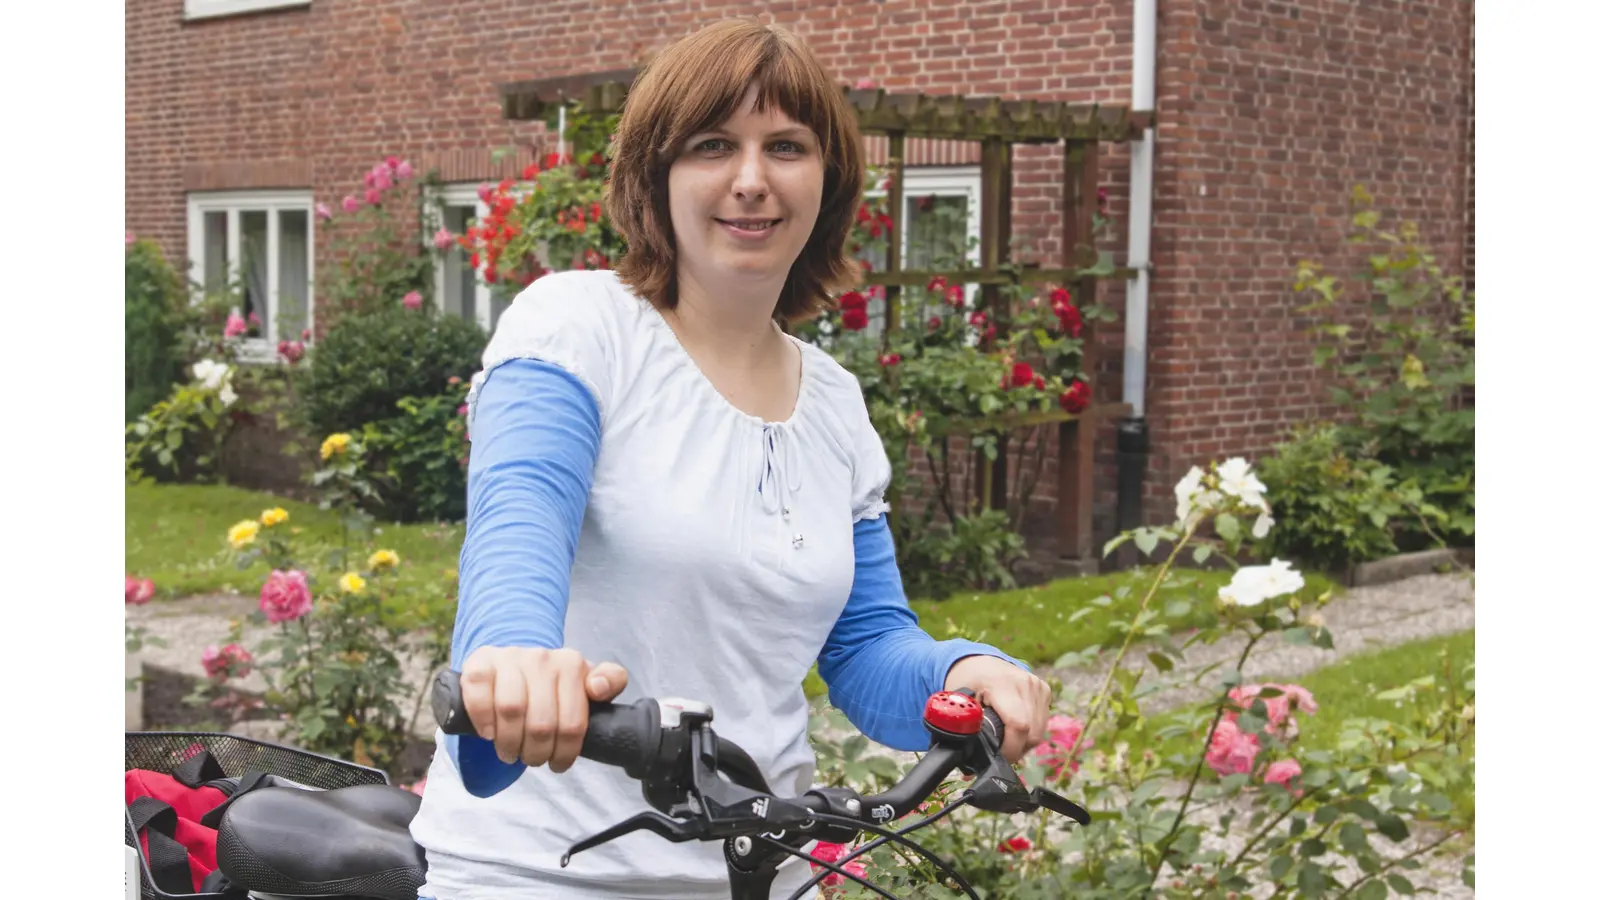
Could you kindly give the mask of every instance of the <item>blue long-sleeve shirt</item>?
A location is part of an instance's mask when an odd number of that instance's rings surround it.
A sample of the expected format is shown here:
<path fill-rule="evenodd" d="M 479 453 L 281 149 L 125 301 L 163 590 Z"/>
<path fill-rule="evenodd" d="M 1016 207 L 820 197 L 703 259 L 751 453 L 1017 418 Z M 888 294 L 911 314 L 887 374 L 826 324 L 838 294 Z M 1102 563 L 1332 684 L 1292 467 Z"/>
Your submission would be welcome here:
<path fill-rule="evenodd" d="M 561 648 L 572 566 L 600 445 L 601 417 L 594 398 L 582 382 L 560 366 L 519 358 L 498 366 L 480 388 L 475 407 L 469 476 L 467 532 L 460 560 L 460 600 L 452 642 L 452 665 L 458 669 L 477 648 L 488 646 Z M 922 750 L 930 743 L 921 718 L 926 697 L 943 688 L 949 669 L 962 657 L 981 654 L 1000 656 L 1025 669 L 1025 665 L 991 647 L 964 640 L 936 641 L 920 628 L 905 596 L 886 517 L 859 520 L 854 526 L 855 575 L 847 603 L 832 628 L 817 662 L 832 702 L 869 738 L 899 750 Z M 522 773 L 522 763 L 500 763 L 489 740 L 448 737 L 446 746 L 470 792 L 484 797 L 505 788 Z"/>

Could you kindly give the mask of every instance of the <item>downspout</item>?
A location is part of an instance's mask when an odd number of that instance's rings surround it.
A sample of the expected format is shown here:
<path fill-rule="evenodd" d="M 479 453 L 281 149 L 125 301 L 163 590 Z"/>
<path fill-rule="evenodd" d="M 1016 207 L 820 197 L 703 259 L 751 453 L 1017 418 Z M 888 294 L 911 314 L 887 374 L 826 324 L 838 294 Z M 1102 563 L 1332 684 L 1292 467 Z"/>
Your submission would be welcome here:
<path fill-rule="evenodd" d="M 1118 531 L 1143 525 L 1142 490 L 1148 461 L 1149 437 L 1145 415 L 1148 311 L 1155 129 L 1150 127 L 1130 145 L 1130 198 L 1128 220 L 1128 244 L 1126 265 L 1136 273 L 1126 284 L 1124 324 L 1123 402 L 1129 405 L 1132 413 L 1118 424 Z M 1155 102 L 1157 0 L 1135 0 L 1133 14 L 1133 63 L 1132 110 L 1153 111 Z"/>

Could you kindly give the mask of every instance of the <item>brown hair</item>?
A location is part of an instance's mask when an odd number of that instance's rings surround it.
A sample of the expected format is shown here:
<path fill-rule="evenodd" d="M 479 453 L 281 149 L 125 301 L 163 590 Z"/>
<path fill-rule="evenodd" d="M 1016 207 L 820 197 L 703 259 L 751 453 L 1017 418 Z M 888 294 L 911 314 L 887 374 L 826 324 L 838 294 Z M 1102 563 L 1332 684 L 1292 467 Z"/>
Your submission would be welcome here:
<path fill-rule="evenodd" d="M 668 205 L 667 174 L 685 142 L 692 134 L 713 128 L 732 117 L 751 84 L 757 84 L 756 109 L 766 109 L 770 103 L 818 135 L 824 166 L 824 182 L 818 218 L 782 289 L 774 317 L 784 323 L 803 321 L 831 305 L 830 293 L 855 282 L 858 266 L 845 254 L 845 242 L 863 190 L 864 164 L 860 132 L 840 86 L 831 82 L 811 50 L 787 29 L 746 19 L 729 19 L 712 24 L 671 44 L 644 68 L 629 90 L 614 139 L 605 203 L 610 220 L 627 242 L 627 252 L 616 267 L 620 280 L 659 308 L 672 309 L 677 304 L 676 247 Z"/>

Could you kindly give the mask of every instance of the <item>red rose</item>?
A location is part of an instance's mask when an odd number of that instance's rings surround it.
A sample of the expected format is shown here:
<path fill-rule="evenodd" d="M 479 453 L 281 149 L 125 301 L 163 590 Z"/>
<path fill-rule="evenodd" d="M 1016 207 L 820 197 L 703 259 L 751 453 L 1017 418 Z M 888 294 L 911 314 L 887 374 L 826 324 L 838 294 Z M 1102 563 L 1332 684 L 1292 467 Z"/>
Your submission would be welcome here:
<path fill-rule="evenodd" d="M 1033 381 L 1033 386 L 1038 389 L 1043 390 L 1046 386 L 1046 381 L 1042 375 L 1035 374 Z"/>
<path fill-rule="evenodd" d="M 928 321 L 928 327 L 930 331 L 938 330 L 942 325 L 942 319 L 938 316 L 931 316 Z"/>
<path fill-rule="evenodd" d="M 891 353 L 879 357 L 880 366 L 891 367 L 901 362 L 902 358 L 900 354 L 896 353 Z"/>
<path fill-rule="evenodd" d="M 944 292 L 945 301 L 954 308 L 961 308 L 964 302 L 964 288 L 960 285 L 949 285 Z"/>
<path fill-rule="evenodd" d="M 998 852 L 1005 853 L 1029 851 L 1033 846 L 1031 842 L 1027 837 L 1019 835 L 1001 842 L 998 847 Z"/>
<path fill-rule="evenodd" d="M 1012 366 L 1008 386 L 1013 388 L 1026 386 L 1033 382 L 1035 375 L 1030 364 L 1023 362 L 1017 362 Z"/>
<path fill-rule="evenodd" d="M 527 165 L 522 172 L 522 176 L 523 180 L 532 180 L 536 179 L 541 169 L 536 161 Z"/>
<path fill-rule="evenodd" d="M 943 292 L 949 284 L 943 276 L 934 276 L 929 282 L 927 286 L 928 291 L 936 293 Z"/>
<path fill-rule="evenodd" d="M 973 311 L 969 316 L 969 323 L 976 328 L 981 328 L 987 324 L 987 317 L 985 313 L 981 311 Z"/>
<path fill-rule="evenodd" d="M 847 330 L 858 331 L 867 327 L 868 317 L 864 308 L 846 308 L 841 315 L 841 323 Z"/>
<path fill-rule="evenodd" d="M 1060 286 L 1051 291 L 1050 296 L 1052 307 L 1070 304 L 1071 300 L 1070 292 Z"/>
<path fill-rule="evenodd" d="M 859 206 L 855 217 L 858 224 L 865 224 L 872 218 L 871 213 L 865 204 Z"/>
<path fill-rule="evenodd" d="M 845 310 L 860 309 L 864 309 L 867 304 L 867 300 L 865 296 L 859 292 L 855 291 L 850 291 L 841 295 L 838 300 L 840 308 Z"/>
<path fill-rule="evenodd" d="M 589 164 L 596 167 L 604 165 L 605 159 L 602 153 L 598 152 L 592 154 L 589 160 Z"/>
<path fill-rule="evenodd" d="M 1059 401 L 1062 408 L 1066 411 L 1075 415 L 1080 414 L 1088 407 L 1091 396 L 1091 390 L 1089 385 L 1081 381 L 1076 381 L 1060 395 Z"/>
<path fill-rule="evenodd" d="M 552 169 L 560 165 L 560 155 L 554 152 L 546 154 L 543 163 L 543 169 Z"/>

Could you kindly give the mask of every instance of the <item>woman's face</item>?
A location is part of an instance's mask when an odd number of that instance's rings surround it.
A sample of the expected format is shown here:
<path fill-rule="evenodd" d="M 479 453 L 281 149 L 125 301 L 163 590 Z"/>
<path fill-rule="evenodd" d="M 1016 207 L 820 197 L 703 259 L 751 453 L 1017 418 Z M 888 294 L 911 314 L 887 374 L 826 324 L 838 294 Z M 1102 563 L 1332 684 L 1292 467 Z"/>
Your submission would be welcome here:
<path fill-rule="evenodd" d="M 782 283 L 810 237 L 821 207 L 824 173 L 818 136 L 772 104 L 760 113 L 754 111 L 756 88 L 751 86 L 734 116 L 715 128 L 690 136 L 668 173 L 668 194 L 680 277 L 687 276 L 707 291 L 744 282 Z"/>

